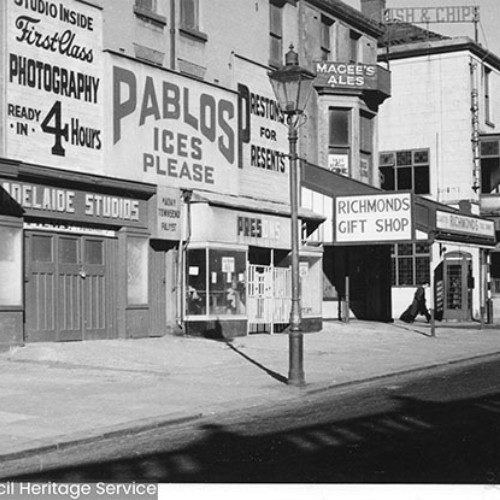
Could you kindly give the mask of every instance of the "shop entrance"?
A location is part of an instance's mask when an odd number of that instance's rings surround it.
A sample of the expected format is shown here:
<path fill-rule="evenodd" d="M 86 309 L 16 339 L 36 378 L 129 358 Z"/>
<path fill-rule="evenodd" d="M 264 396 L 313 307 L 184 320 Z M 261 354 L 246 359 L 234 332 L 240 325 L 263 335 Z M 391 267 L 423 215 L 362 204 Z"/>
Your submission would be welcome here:
<path fill-rule="evenodd" d="M 443 314 L 443 319 L 462 320 L 469 320 L 471 317 L 471 293 L 474 286 L 472 275 L 472 258 L 470 254 L 461 252 L 450 252 L 444 256 L 444 291 Z"/>
<path fill-rule="evenodd" d="M 25 306 L 26 310 L 25 341 L 61 341 L 84 340 L 108 338 L 113 323 L 114 299 L 109 289 L 109 272 L 116 253 L 114 240 L 99 236 L 47 233 L 27 231 L 25 235 Z"/>

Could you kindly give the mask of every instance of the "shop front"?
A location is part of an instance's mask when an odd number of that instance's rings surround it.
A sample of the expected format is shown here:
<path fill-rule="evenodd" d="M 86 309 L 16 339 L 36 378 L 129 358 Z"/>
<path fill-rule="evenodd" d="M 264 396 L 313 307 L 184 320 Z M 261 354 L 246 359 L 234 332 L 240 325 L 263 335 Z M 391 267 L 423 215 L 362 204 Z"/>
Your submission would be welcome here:
<path fill-rule="evenodd" d="M 239 197 L 232 200 L 226 196 L 195 193 L 190 206 L 191 229 L 186 259 L 185 322 L 187 333 L 218 338 L 228 338 L 262 332 L 273 333 L 281 331 L 289 324 L 291 299 L 290 219 L 286 214 L 286 206 L 275 203 L 248 199 L 248 205 Z M 313 331 L 321 328 L 321 276 L 322 248 L 302 246 L 300 252 L 302 329 Z M 317 224 L 323 219 L 305 211 L 300 216 Z"/>
<path fill-rule="evenodd" d="M 0 232 L 3 241 L 0 262 L 3 277 L 0 292 L 1 343 L 10 345 L 25 342 L 86 340 L 150 335 L 150 302 L 148 286 L 149 256 L 148 201 L 154 192 L 154 186 L 70 173 L 24 164 L 13 165 L 0 180 Z"/>
<path fill-rule="evenodd" d="M 463 321 L 482 318 L 488 308 L 488 304 L 487 251 L 496 245 L 494 222 L 407 192 L 389 193 L 309 164 L 303 169 L 302 198 L 308 209 L 324 214 L 330 219 L 311 236 L 325 246 L 323 270 L 324 288 L 323 305 L 324 317 L 344 319 L 350 315 L 360 319 L 387 321 L 398 318 L 411 301 L 417 285 L 428 283 L 434 291 L 430 300 L 438 319 Z"/>

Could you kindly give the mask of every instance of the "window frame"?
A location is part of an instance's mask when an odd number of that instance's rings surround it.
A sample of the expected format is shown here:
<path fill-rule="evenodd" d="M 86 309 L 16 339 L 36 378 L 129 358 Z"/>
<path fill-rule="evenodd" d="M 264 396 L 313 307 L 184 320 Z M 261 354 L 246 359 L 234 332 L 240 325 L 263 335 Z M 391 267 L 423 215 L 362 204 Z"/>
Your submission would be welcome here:
<path fill-rule="evenodd" d="M 483 64 L 483 87 L 484 109 L 484 117 L 486 125 L 494 127 L 492 107 L 491 90 L 491 79 L 492 69 Z"/>
<path fill-rule="evenodd" d="M 382 175 L 387 174 L 389 168 L 392 172 L 393 188 L 383 186 L 382 180 L 380 180 L 380 188 L 386 191 L 403 192 L 411 191 L 416 194 L 424 195 L 431 194 L 431 181 L 430 177 L 431 171 L 430 148 L 418 148 L 414 149 L 396 150 L 379 152 L 378 171 L 380 179 L 382 179 Z M 426 171 L 427 191 L 415 189 L 419 185 L 417 175 L 416 174 L 426 167 Z M 407 177 L 404 177 L 405 171 L 409 171 L 410 174 L 411 186 L 401 186 L 401 183 L 408 178 L 408 172 L 406 172 Z M 418 153 L 425 153 L 427 156 L 427 161 L 423 162 L 416 159 Z M 408 161 L 403 161 L 405 155 L 411 159 Z M 383 161 L 383 157 L 387 157 L 387 161 Z M 392 160 L 388 161 L 391 156 Z"/>
<path fill-rule="evenodd" d="M 283 54 L 283 9 L 284 3 L 270 1 L 269 4 L 269 65 L 273 67 L 278 68 L 282 66 Z M 277 51 L 279 51 L 279 55 L 274 53 L 273 44 L 276 43 Z M 277 15 L 276 19 L 273 14 Z"/>
<path fill-rule="evenodd" d="M 332 27 L 334 23 L 334 20 L 324 15 L 321 15 L 320 22 L 320 40 L 321 60 L 326 61 L 330 60 L 330 56 L 332 48 Z"/>
<path fill-rule="evenodd" d="M 415 287 L 430 282 L 430 245 L 428 241 L 423 240 L 418 242 L 394 244 L 392 248 L 391 257 L 391 285 L 395 287 Z M 403 261 L 407 261 L 411 262 L 411 280 L 401 280 L 401 266 Z M 417 251 L 417 245 L 426 245 L 426 251 Z M 419 265 L 422 261 L 425 262 L 425 269 L 420 269 Z M 411 246 L 411 252 L 403 252 L 403 248 L 407 248 Z M 423 277 L 419 279 L 418 276 L 419 272 L 423 272 Z"/>

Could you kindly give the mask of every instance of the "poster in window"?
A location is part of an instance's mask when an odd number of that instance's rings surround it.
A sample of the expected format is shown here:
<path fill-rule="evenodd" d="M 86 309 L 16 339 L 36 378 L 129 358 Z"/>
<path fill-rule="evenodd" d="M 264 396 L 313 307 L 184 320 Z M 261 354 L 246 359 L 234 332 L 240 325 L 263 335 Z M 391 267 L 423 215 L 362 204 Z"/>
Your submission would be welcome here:
<path fill-rule="evenodd" d="M 235 261 L 234 257 L 222 257 L 222 271 L 225 273 L 233 273 L 235 269 Z"/>
<path fill-rule="evenodd" d="M 361 157 L 360 162 L 360 179 L 362 182 L 369 183 L 370 179 L 370 173 L 369 160 Z"/>
<path fill-rule="evenodd" d="M 349 159 L 348 155 L 344 154 L 328 154 L 328 169 L 334 172 L 345 176 L 349 176 Z"/>

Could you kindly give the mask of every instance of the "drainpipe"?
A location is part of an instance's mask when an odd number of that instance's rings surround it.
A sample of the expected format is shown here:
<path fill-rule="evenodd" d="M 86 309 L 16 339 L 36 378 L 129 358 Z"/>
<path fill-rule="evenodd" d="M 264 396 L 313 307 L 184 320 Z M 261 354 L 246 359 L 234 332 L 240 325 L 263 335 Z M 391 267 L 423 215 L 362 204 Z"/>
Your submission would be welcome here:
<path fill-rule="evenodd" d="M 472 133 L 471 137 L 473 157 L 473 184 L 472 188 L 477 195 L 479 195 L 481 191 L 481 175 L 480 166 L 479 143 L 479 110 L 477 80 L 476 71 L 477 73 L 477 64 L 471 56 L 470 61 L 471 89 L 471 113 Z"/>
<path fill-rule="evenodd" d="M 191 206 L 192 190 L 182 190 L 183 208 L 184 215 L 183 218 L 183 226 L 179 243 L 179 247 L 177 261 L 176 307 L 177 311 L 176 318 L 176 322 L 179 328 L 184 329 L 185 294 L 185 271 L 186 253 L 191 237 Z"/>
<path fill-rule="evenodd" d="M 170 69 L 175 71 L 176 67 L 176 17 L 175 0 L 171 0 L 170 3 Z"/>

